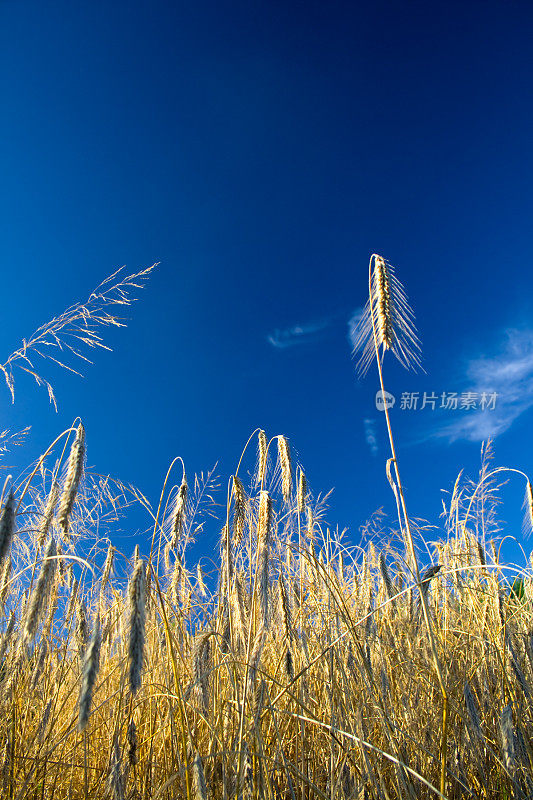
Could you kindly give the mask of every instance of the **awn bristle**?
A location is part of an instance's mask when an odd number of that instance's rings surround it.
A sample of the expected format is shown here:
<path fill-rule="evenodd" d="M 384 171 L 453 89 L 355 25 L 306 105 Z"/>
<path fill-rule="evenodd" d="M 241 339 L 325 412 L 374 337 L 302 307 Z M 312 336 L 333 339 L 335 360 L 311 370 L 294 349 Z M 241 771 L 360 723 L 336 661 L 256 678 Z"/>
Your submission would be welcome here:
<path fill-rule="evenodd" d="M 306 478 L 304 472 L 300 468 L 299 476 L 297 494 L 297 507 L 299 515 L 303 515 L 305 510 L 305 503 L 308 491 Z"/>
<path fill-rule="evenodd" d="M 258 434 L 258 460 L 257 483 L 263 485 L 265 476 L 267 460 L 267 440 L 265 430 L 260 430 Z"/>
<path fill-rule="evenodd" d="M 185 520 L 188 486 L 185 474 L 185 472 L 177 494 L 173 512 L 171 527 L 171 548 L 174 549 L 177 544 L 181 534 Z"/>
<path fill-rule="evenodd" d="M 269 609 L 269 553 L 271 526 L 271 499 L 268 491 L 262 490 L 260 494 L 257 534 L 257 560 L 256 589 L 258 594 L 261 617 L 261 626 L 268 627 Z"/>
<path fill-rule="evenodd" d="M 69 457 L 66 477 L 59 503 L 59 508 L 57 516 L 57 523 L 61 528 L 65 538 L 68 536 L 71 514 L 78 490 L 83 470 L 85 451 L 85 431 L 83 425 L 80 423 L 77 430 L 76 436 L 72 445 Z"/>
<path fill-rule="evenodd" d="M 40 573 L 30 599 L 26 615 L 24 630 L 24 638 L 29 639 L 34 635 L 39 622 L 41 612 L 45 604 L 51 590 L 56 570 L 57 562 L 56 558 L 57 548 L 54 538 L 50 538 L 43 556 L 43 561 Z"/>
<path fill-rule="evenodd" d="M 99 670 L 101 637 L 100 618 L 98 613 L 95 619 L 93 631 L 84 659 L 79 705 L 78 729 L 82 732 L 85 728 L 89 718 L 93 692 L 96 679 Z"/>
<path fill-rule="evenodd" d="M 241 541 L 244 528 L 246 509 L 246 494 L 242 482 L 237 476 L 233 476 L 233 490 L 234 504 L 233 527 L 233 541 L 235 545 L 238 545 Z"/>
<path fill-rule="evenodd" d="M 129 637 L 128 650 L 130 663 L 129 674 L 130 691 L 135 694 L 141 685 L 141 675 L 143 663 L 146 615 L 146 582 L 145 565 L 143 560 L 139 560 L 134 568 L 128 589 L 129 603 Z"/>
<path fill-rule="evenodd" d="M 54 480 L 48 496 L 46 504 L 37 534 L 37 542 L 39 546 L 42 546 L 47 539 L 49 530 L 52 523 L 59 496 L 60 487 L 58 482 Z"/>
<path fill-rule="evenodd" d="M 15 521 L 16 517 L 15 504 L 15 497 L 12 489 L 10 491 L 8 497 L 0 515 L 0 567 L 9 554 L 15 530 Z"/>
<path fill-rule="evenodd" d="M 290 500 L 292 489 L 292 469 L 290 452 L 288 442 L 285 437 L 280 435 L 278 438 L 278 455 L 281 468 L 282 482 L 282 491 L 283 499 L 287 504 Z"/>

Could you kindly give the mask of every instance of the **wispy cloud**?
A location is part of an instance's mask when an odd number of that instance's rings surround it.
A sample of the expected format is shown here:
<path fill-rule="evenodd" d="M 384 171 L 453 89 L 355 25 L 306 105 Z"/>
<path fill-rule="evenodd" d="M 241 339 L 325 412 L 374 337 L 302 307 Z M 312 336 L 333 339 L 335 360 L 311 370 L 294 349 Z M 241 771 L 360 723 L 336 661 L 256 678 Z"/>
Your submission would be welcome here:
<path fill-rule="evenodd" d="M 348 322 L 348 340 L 350 343 L 353 351 L 355 346 L 357 338 L 357 328 L 363 314 L 363 308 L 357 308 L 352 314 Z"/>
<path fill-rule="evenodd" d="M 372 454 L 372 455 L 376 455 L 378 451 L 378 448 L 376 432 L 376 424 L 375 420 L 368 418 L 363 420 L 365 436 L 366 441 Z"/>
<path fill-rule="evenodd" d="M 479 441 L 498 436 L 508 430 L 514 421 L 533 406 L 533 329 L 510 329 L 505 332 L 505 342 L 500 352 L 492 356 L 481 356 L 470 360 L 466 366 L 464 380 L 467 390 L 475 392 L 498 393 L 494 409 L 485 411 L 475 410 L 463 412 L 449 424 L 442 425 L 433 435 L 446 438 L 450 441 L 465 439 L 471 441 Z"/>
<path fill-rule="evenodd" d="M 301 345 L 313 343 L 321 340 L 326 332 L 334 326 L 338 325 L 341 321 L 346 320 L 346 313 L 341 311 L 316 320 L 281 329 L 276 329 L 266 337 L 268 342 L 276 349 L 286 349 Z M 358 309 L 351 314 L 348 323 L 348 339 L 353 348 L 353 341 L 354 331 L 358 321 L 362 313 L 362 309 Z"/>
<path fill-rule="evenodd" d="M 302 324 L 298 324 L 288 328 L 282 329 L 277 329 L 266 337 L 268 341 L 274 348 L 283 349 L 309 343 L 318 340 L 321 334 L 327 330 L 333 322 L 333 318 L 326 318 Z"/>

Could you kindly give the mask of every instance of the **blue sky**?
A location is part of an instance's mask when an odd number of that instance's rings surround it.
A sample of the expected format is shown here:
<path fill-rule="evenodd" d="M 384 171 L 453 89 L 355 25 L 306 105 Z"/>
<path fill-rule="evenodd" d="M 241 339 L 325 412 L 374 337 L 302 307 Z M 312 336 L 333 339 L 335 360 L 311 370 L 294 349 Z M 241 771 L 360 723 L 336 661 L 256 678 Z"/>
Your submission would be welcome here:
<path fill-rule="evenodd" d="M 20 376 L 15 406 L 4 390 L 0 428 L 33 427 L 24 451 L 12 456 L 25 465 L 79 414 L 87 427 L 89 465 L 136 484 L 154 502 L 171 458 L 182 455 L 190 474 L 218 463 L 221 476 L 232 472 L 248 435 L 258 426 L 287 436 L 315 494 L 335 487 L 328 516 L 332 525 L 348 526 L 355 544 L 359 525 L 379 506 L 395 511 L 383 464 L 388 456 L 383 415 L 375 409 L 376 372 L 359 382 L 350 353 L 349 325 L 366 301 L 368 258 L 377 251 L 394 263 L 415 311 L 426 375 L 413 376 L 389 359 L 385 373 L 389 390 L 399 399 L 392 413 L 410 511 L 437 524 L 443 490 L 451 487 L 459 470 L 477 471 L 482 438 L 495 434 L 496 462 L 533 472 L 531 441 L 533 414 L 532 148 L 533 11 L 530 2 L 342 2 L 46 3 L 6 0 L 0 5 L 1 113 L 3 304 L 0 351 L 5 358 L 40 324 L 84 296 L 122 263 L 131 270 L 161 262 L 124 330 L 107 335 L 114 353 L 98 352 L 84 379 L 49 368 L 60 406 L 56 415 L 43 392 Z M 401 410 L 402 392 L 481 392 L 486 388 L 499 393 L 493 412 Z M 515 477 L 506 489 L 502 515 L 510 533 L 519 533 L 523 484 Z"/>

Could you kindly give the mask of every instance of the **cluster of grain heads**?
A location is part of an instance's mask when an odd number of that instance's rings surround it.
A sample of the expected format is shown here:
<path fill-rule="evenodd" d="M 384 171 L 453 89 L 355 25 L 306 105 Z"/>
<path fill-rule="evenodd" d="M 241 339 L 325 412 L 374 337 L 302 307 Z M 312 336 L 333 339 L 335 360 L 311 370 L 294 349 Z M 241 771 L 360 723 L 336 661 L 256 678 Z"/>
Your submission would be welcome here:
<path fill-rule="evenodd" d="M 129 602 L 129 639 L 128 650 L 130 667 L 129 668 L 129 681 L 132 695 L 140 688 L 144 653 L 146 614 L 146 573 L 144 561 L 140 558 L 135 565 L 130 581 L 128 590 Z"/>
<path fill-rule="evenodd" d="M 70 451 L 68 462 L 67 471 L 59 504 L 59 508 L 57 514 L 57 523 L 62 530 L 64 537 L 68 537 L 71 515 L 74 505 L 83 471 L 85 451 L 85 431 L 83 425 L 80 423 L 77 429 L 76 435 Z"/>

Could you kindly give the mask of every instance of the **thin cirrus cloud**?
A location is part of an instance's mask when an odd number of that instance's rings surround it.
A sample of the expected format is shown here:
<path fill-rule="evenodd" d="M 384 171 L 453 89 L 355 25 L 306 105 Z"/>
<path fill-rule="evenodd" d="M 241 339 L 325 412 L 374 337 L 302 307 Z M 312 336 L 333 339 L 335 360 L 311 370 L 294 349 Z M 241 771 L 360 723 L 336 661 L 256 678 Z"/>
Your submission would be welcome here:
<path fill-rule="evenodd" d="M 341 312 L 321 318 L 317 320 L 281 329 L 275 329 L 274 332 L 267 335 L 267 340 L 275 349 L 285 349 L 293 347 L 317 342 L 324 338 L 325 334 L 342 319 L 346 319 L 345 315 Z M 362 309 L 358 309 L 351 314 L 348 323 L 348 339 L 353 348 L 355 332 L 354 332 L 362 313 Z"/>
<path fill-rule="evenodd" d="M 490 356 L 482 356 L 469 360 L 465 370 L 465 388 L 469 391 L 480 393 L 497 393 L 494 409 L 461 411 L 454 412 L 458 417 L 434 431 L 433 436 L 447 438 L 450 442 L 462 439 L 470 441 L 480 441 L 496 437 L 509 429 L 515 420 L 528 411 L 533 405 L 533 329 L 508 329 L 505 333 L 505 343 L 497 354 Z"/>
<path fill-rule="evenodd" d="M 366 417 L 363 421 L 364 427 L 365 439 L 368 446 L 372 455 L 376 455 L 378 452 L 378 446 L 376 432 L 376 424 L 375 420 Z"/>
<path fill-rule="evenodd" d="M 267 336 L 267 340 L 275 349 L 285 349 L 318 341 L 335 320 L 332 318 L 325 318 L 323 319 L 282 329 L 275 329 L 274 332 Z"/>

